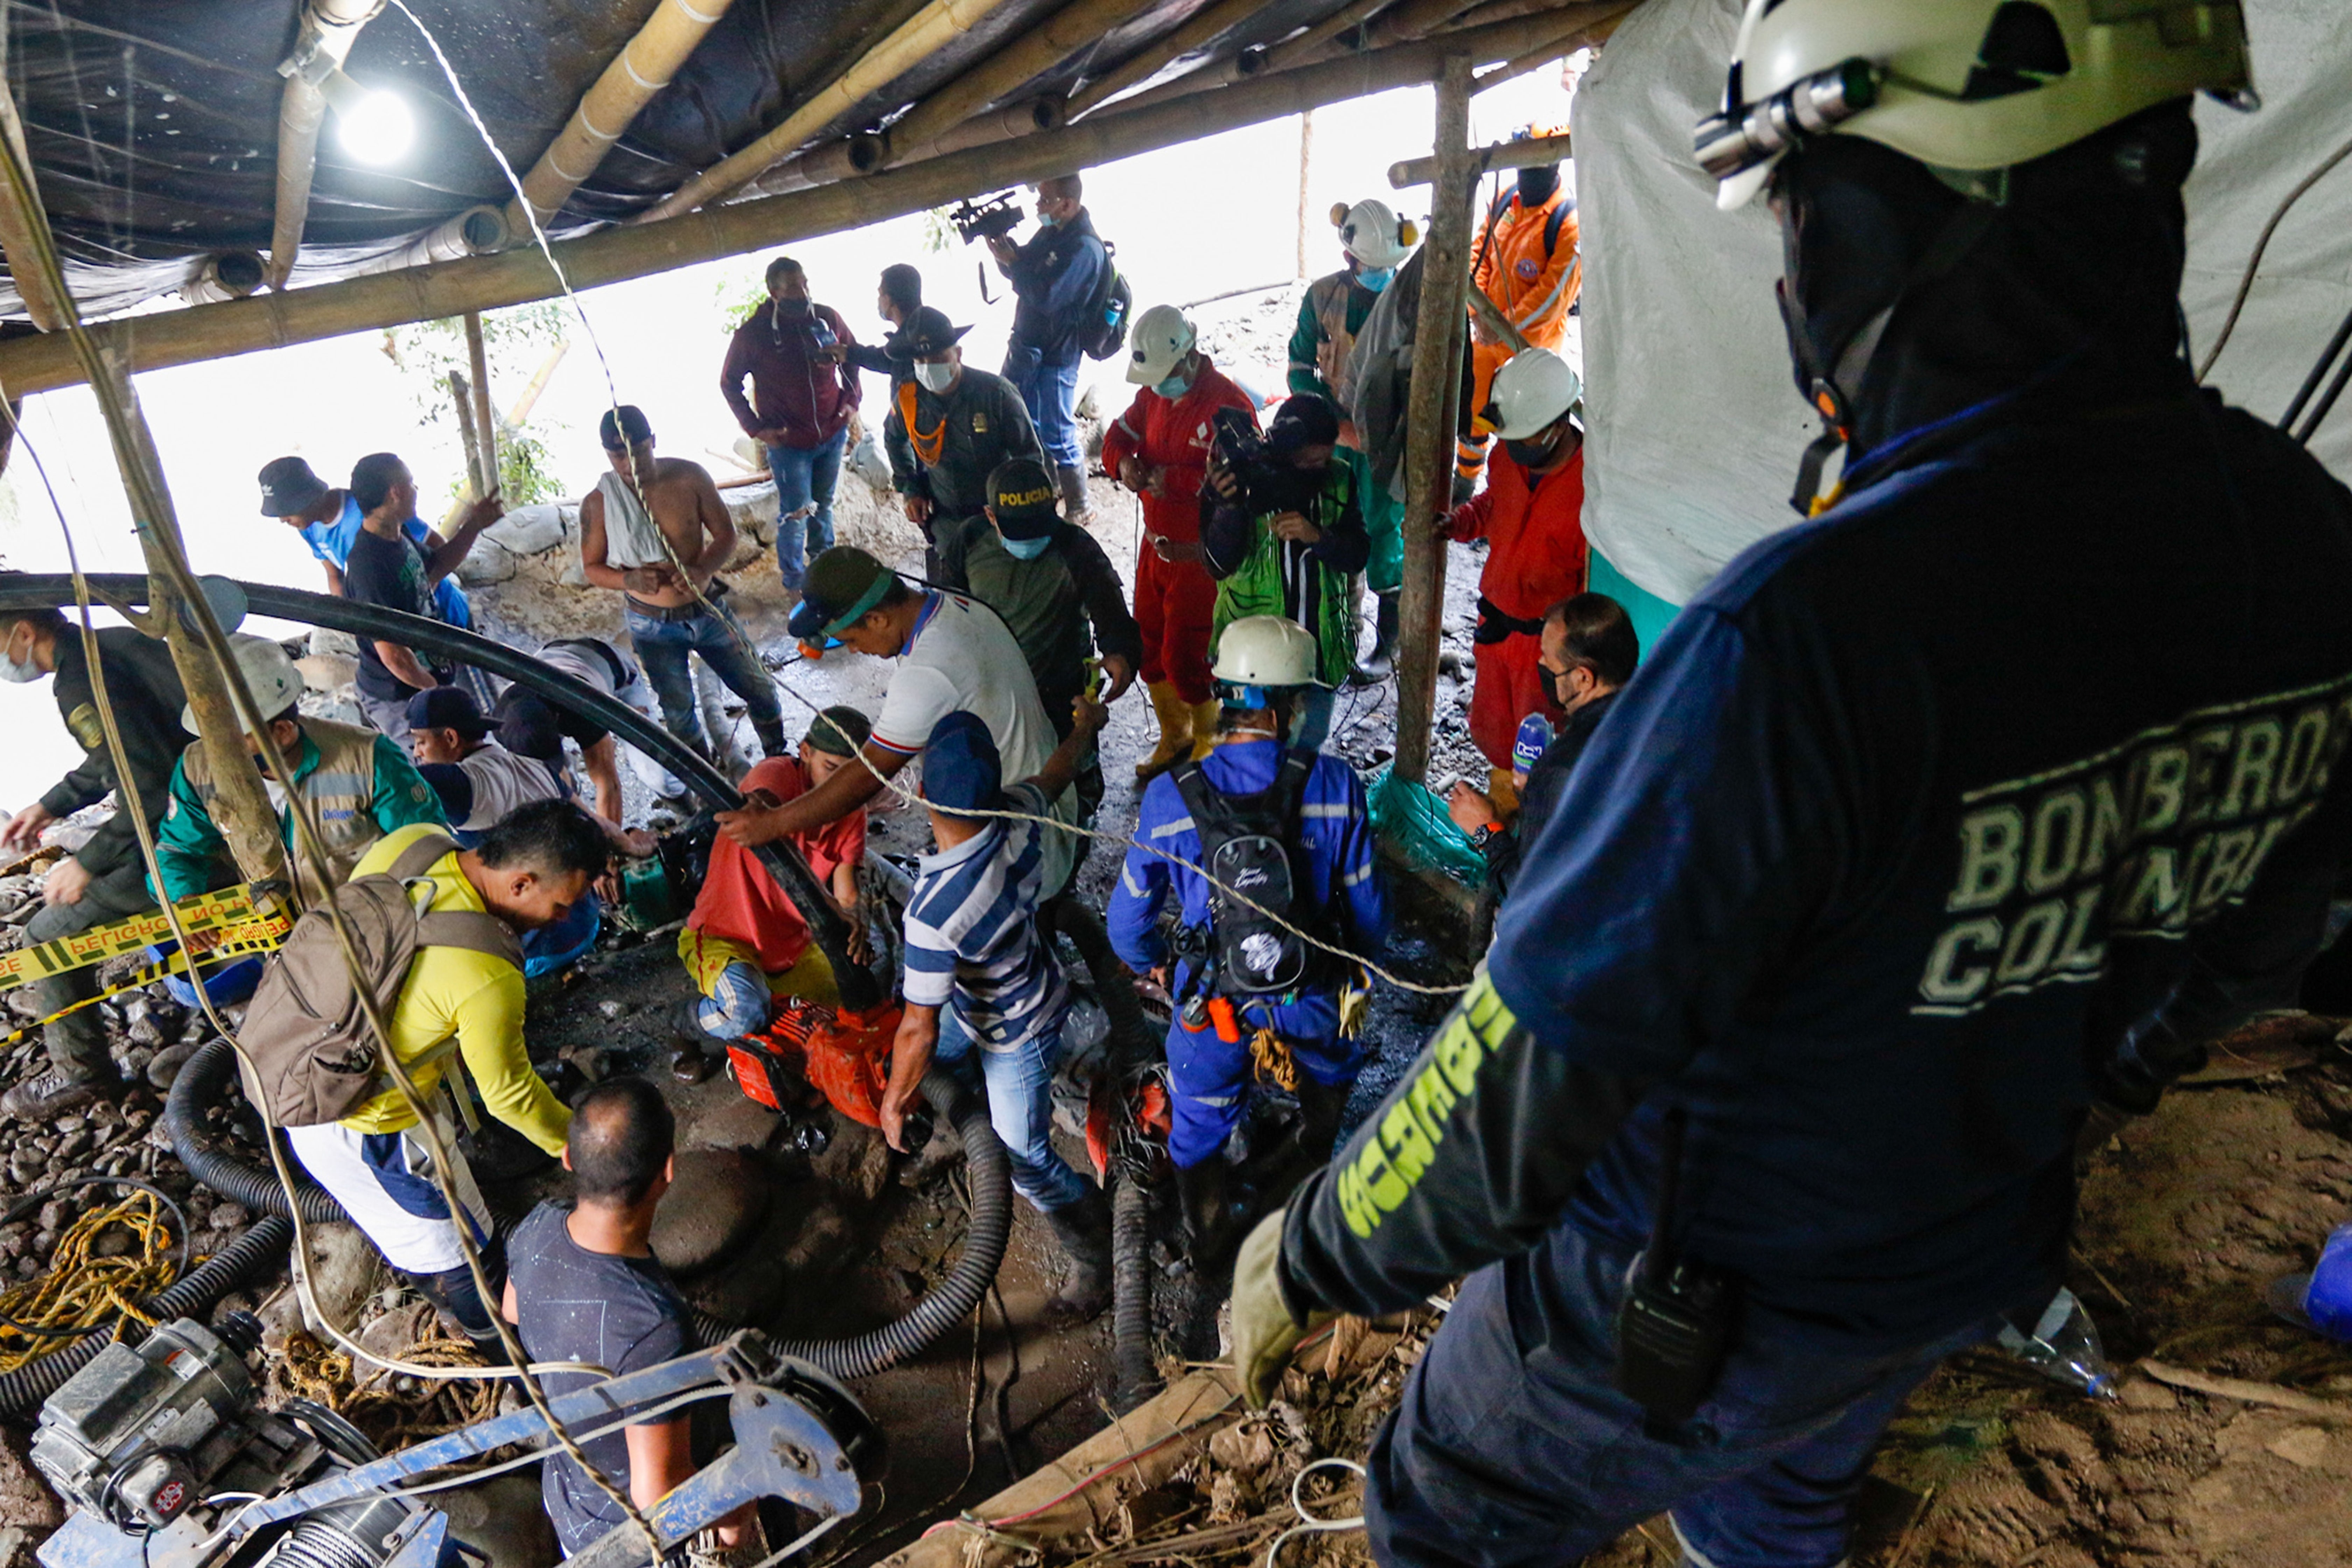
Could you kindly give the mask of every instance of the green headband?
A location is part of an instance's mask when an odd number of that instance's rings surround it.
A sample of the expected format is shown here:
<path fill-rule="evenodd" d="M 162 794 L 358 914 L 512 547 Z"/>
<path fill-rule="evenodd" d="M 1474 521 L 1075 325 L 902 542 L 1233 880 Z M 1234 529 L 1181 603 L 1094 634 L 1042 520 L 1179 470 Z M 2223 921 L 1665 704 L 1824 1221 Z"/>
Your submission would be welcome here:
<path fill-rule="evenodd" d="M 823 629 L 825 636 L 835 636 L 875 608 L 895 579 L 895 574 L 886 570 L 880 574 L 866 592 L 843 614 L 825 624 Z"/>

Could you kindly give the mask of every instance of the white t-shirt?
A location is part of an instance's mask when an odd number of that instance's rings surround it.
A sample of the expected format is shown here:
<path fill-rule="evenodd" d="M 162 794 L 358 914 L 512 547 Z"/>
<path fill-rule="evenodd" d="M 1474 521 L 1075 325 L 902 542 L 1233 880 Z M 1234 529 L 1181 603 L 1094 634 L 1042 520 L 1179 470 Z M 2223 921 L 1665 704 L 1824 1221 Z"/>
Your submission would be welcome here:
<path fill-rule="evenodd" d="M 461 759 L 457 765 L 464 771 L 472 788 L 472 806 L 465 820 L 451 825 L 461 832 L 483 832 L 519 807 L 537 802 L 560 798 L 561 792 L 551 771 L 541 763 L 509 751 L 494 740 L 490 740 Z"/>
<path fill-rule="evenodd" d="M 1013 636 L 993 611 L 968 597 L 941 593 L 932 595 L 888 686 L 871 739 L 887 749 L 910 755 L 920 753 L 937 723 L 951 711 L 971 711 L 986 725 L 998 750 L 1003 783 L 1009 787 L 1040 772 L 1059 742 L 1043 708 L 1029 665 Z M 1066 885 L 1076 858 L 1076 836 L 1055 832 L 1045 836 L 1045 888 L 1048 897 Z M 1075 788 L 1062 792 L 1051 814 L 1062 822 L 1076 822 Z"/>

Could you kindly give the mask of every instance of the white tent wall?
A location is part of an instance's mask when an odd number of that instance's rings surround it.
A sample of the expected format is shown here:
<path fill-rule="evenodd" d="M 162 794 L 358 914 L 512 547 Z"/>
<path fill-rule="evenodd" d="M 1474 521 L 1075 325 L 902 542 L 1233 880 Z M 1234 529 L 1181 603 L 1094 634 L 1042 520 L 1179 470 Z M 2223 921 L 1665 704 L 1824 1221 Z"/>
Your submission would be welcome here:
<path fill-rule="evenodd" d="M 1717 105 L 1741 7 L 1737 0 L 1647 0 L 1612 37 L 1581 83 L 1575 107 L 1577 189 L 1584 238 L 1583 354 L 1591 421 L 1584 527 L 1597 552 L 1593 586 L 1631 597 L 1646 647 L 1665 618 L 1748 543 L 1797 520 L 1787 502 L 1802 447 L 1820 428 L 1794 387 L 1771 289 L 1781 265 L 1778 229 L 1761 200 L 1737 213 L 1721 213 L 1690 149 L 1693 124 Z M 2288 191 L 2352 133 L 2352 35 L 2341 0 L 2247 0 L 2247 19 L 2264 108 L 2247 115 L 2200 100 L 2200 159 L 2188 188 L 2190 246 L 2183 295 L 2196 355 L 2213 342 L 2261 226 Z M 2277 418 L 2352 301 L 2352 158 L 2305 195 L 2280 226 L 2240 321 L 2210 378 L 2226 396 L 2263 417 Z M 2352 476 L 2352 395 L 2314 438 L 2313 448 L 2340 476 Z"/>

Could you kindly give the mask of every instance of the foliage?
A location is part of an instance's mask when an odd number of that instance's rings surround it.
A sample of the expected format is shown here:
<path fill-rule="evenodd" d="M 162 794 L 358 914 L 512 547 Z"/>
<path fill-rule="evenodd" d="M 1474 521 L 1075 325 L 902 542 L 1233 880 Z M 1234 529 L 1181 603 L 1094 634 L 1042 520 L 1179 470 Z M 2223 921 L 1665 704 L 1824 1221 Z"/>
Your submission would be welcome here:
<path fill-rule="evenodd" d="M 528 422 L 522 428 L 507 430 L 500 435 L 499 459 L 501 495 L 508 509 L 566 499 L 567 489 L 553 471 L 553 455 Z M 454 484 L 451 488 L 453 499 L 465 487 Z"/>
<path fill-rule="evenodd" d="M 729 336 L 751 321 L 767 303 L 769 298 L 762 271 L 750 269 L 739 271 L 730 269 L 721 275 L 714 287 L 714 299 L 721 334 Z"/>
<path fill-rule="evenodd" d="M 950 206 L 942 205 L 927 211 L 923 214 L 924 225 L 924 249 L 932 254 L 947 254 L 961 238 L 949 216 Z"/>
<path fill-rule="evenodd" d="M 454 421 L 454 401 L 449 378 L 452 372 L 471 375 L 462 318 L 447 318 L 389 330 L 384 333 L 383 353 L 404 374 L 422 424 L 437 427 Z M 568 336 L 569 312 L 551 300 L 482 315 L 485 351 L 493 384 L 516 390 Z M 501 427 L 499 436 L 501 495 L 509 508 L 562 498 L 565 489 L 553 472 L 552 454 L 545 437 L 562 434 L 557 422 L 527 419 L 520 427 L 506 427 L 501 412 L 493 407 Z M 470 479 L 461 471 L 452 479 L 446 492 L 453 501 L 469 493 Z"/>

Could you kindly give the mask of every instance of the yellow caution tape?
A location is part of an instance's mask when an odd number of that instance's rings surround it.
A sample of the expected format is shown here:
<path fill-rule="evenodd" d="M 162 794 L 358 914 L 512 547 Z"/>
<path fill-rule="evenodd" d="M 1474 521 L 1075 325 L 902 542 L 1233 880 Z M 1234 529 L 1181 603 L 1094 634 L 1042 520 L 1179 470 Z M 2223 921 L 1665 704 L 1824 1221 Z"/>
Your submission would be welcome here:
<path fill-rule="evenodd" d="M 172 925 L 164 911 L 159 908 L 36 946 L 0 954 L 0 992 L 173 941 Z M 267 907 L 256 906 L 249 883 L 180 900 L 175 906 L 183 928 L 193 935 L 275 918 L 280 936 L 291 924 L 273 902 Z M 212 958 L 216 948 L 199 956 Z"/>
<path fill-rule="evenodd" d="M 277 950 L 292 925 L 291 918 L 280 911 L 226 930 L 219 942 L 195 956 L 194 963 L 204 965 Z M 186 973 L 192 965 L 187 954 L 175 951 L 165 959 L 144 965 L 125 981 L 0 1037 L 0 1047 L 15 1044 L 47 1024 L 125 992 L 146 986 L 168 974 Z"/>

